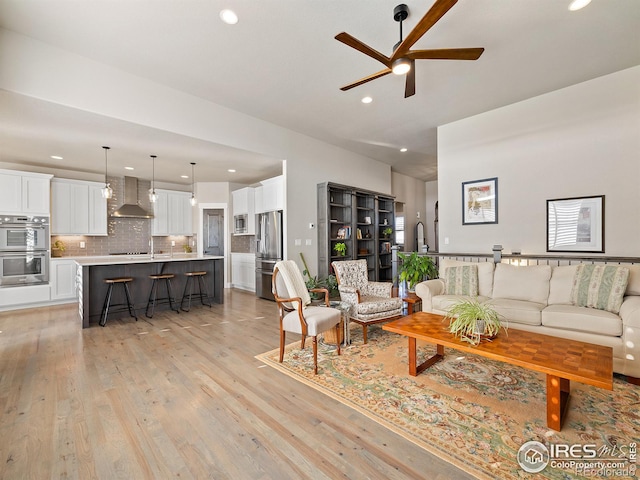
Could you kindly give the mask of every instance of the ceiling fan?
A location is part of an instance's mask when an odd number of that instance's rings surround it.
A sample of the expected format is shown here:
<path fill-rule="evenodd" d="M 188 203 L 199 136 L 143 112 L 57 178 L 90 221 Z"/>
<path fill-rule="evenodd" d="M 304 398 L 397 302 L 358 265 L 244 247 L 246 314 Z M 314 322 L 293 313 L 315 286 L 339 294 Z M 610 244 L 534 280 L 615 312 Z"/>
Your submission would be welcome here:
<path fill-rule="evenodd" d="M 402 36 L 402 21 L 408 17 L 408 7 L 404 3 L 394 7 L 394 20 L 400 23 L 400 41 L 394 46 L 392 55 L 388 57 L 360 41 L 346 32 L 339 33 L 335 39 L 361 52 L 385 65 L 385 69 L 342 87 L 341 91 L 345 91 L 381 77 L 393 72 L 399 75 L 406 73 L 405 98 L 415 95 L 415 59 L 477 60 L 482 54 L 485 48 L 470 48 L 409 50 L 430 28 L 456 4 L 458 0 L 436 0 L 434 4 L 404 40 Z"/>

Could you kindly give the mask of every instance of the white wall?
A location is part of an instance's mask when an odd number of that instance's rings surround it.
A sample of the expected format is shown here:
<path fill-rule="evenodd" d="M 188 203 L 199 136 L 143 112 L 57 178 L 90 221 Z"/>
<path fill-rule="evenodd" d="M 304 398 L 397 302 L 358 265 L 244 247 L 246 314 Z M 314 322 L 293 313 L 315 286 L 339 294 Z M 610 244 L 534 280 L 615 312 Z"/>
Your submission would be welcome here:
<path fill-rule="evenodd" d="M 327 182 L 332 182 L 375 191 L 391 195 L 391 169 L 388 165 L 362 157 L 358 158 L 339 148 L 314 140 L 315 146 L 308 142 L 297 145 L 292 150 L 296 161 L 287 161 L 285 174 L 287 201 L 287 218 L 286 227 L 288 242 L 286 251 L 287 257 L 301 264 L 300 253 L 303 253 L 312 275 L 318 275 L 317 260 L 317 184 Z M 295 239 L 301 240 L 301 245 L 295 245 Z M 309 223 L 314 223 L 316 228 L 309 228 Z M 310 245 L 305 244 L 310 240 Z"/>
<path fill-rule="evenodd" d="M 437 251 L 435 227 L 435 206 L 438 201 L 438 181 L 431 181 L 429 182 L 425 182 L 426 198 L 426 216 L 425 227 L 427 238 L 427 243 L 430 251 Z"/>
<path fill-rule="evenodd" d="M 396 198 L 396 202 L 400 202 L 404 204 L 405 225 L 405 251 L 416 251 L 417 247 L 415 233 L 415 226 L 419 220 L 425 225 L 425 213 L 426 199 L 425 182 L 399 173 L 393 172 L 391 176 L 392 184 L 392 193 Z M 421 215 L 418 220 L 418 213 Z"/>
<path fill-rule="evenodd" d="M 546 253 L 546 199 L 605 195 L 605 254 L 613 256 L 639 256 L 640 229 L 640 66 L 612 74 L 443 126 L 438 129 L 438 176 L 440 239 L 440 252 L 491 253 L 492 244 L 502 244 L 506 253 L 520 249 L 524 255 Z M 462 226 L 461 209 L 461 182 L 498 176 L 498 224 Z M 449 245 L 444 244 L 444 237 L 449 237 Z"/>

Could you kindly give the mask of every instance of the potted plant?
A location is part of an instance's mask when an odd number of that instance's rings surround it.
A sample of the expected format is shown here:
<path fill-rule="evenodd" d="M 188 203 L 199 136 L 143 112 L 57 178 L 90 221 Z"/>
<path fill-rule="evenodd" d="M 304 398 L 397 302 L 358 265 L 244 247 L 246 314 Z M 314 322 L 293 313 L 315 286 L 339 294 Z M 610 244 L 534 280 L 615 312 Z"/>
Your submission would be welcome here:
<path fill-rule="evenodd" d="M 392 228 L 390 227 L 385 227 L 382 232 L 383 238 L 389 238 L 393 232 Z"/>
<path fill-rule="evenodd" d="M 409 291 L 413 291 L 416 285 L 427 278 L 436 278 L 438 271 L 431 257 L 420 255 L 416 252 L 413 252 L 409 255 L 398 253 L 398 257 L 402 260 L 402 262 L 399 268 L 399 280 L 407 282 Z"/>
<path fill-rule="evenodd" d="M 489 303 L 481 303 L 475 298 L 460 301 L 451 306 L 447 311 L 445 318 L 450 321 L 449 331 L 457 337 L 475 346 L 479 344 L 482 339 L 491 339 L 496 337 L 502 325 L 501 317 Z"/>
<path fill-rule="evenodd" d="M 346 244 L 343 242 L 339 242 L 334 245 L 334 251 L 340 256 L 345 256 L 347 248 Z"/>
<path fill-rule="evenodd" d="M 51 256 L 54 257 L 62 257 L 62 253 L 66 250 L 66 246 L 63 241 L 60 240 L 56 240 L 53 245 L 51 249 Z"/>

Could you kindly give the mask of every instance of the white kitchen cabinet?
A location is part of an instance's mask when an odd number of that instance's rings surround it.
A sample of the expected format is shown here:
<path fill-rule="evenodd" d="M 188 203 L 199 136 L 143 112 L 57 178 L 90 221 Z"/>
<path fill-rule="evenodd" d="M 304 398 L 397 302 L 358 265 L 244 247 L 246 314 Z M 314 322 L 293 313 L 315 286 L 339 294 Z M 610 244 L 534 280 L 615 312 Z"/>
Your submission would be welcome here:
<path fill-rule="evenodd" d="M 261 191 L 261 200 L 260 211 L 255 210 L 258 213 L 281 210 L 284 210 L 284 176 L 280 176 L 268 179 L 267 179 L 260 182 L 262 186 Z"/>
<path fill-rule="evenodd" d="M 102 192 L 103 184 L 99 183 L 100 184 L 89 184 L 88 189 L 89 211 L 89 235 L 108 235 L 107 207 L 107 199 L 103 197 Z"/>
<path fill-rule="evenodd" d="M 249 291 L 255 292 L 255 254 L 243 253 L 231 253 L 231 264 L 232 276 L 231 280 L 233 287 Z"/>
<path fill-rule="evenodd" d="M 154 216 L 152 223 L 152 234 L 155 236 L 165 236 L 174 235 L 189 236 L 193 235 L 192 220 L 193 212 L 193 208 L 190 203 L 191 194 L 186 192 L 163 190 L 156 189 L 157 201 L 153 204 Z"/>
<path fill-rule="evenodd" d="M 63 258 L 57 258 L 50 261 L 50 277 L 51 299 L 56 301 L 65 300 L 75 301 L 77 298 L 76 280 L 77 268 L 76 260 Z"/>
<path fill-rule="evenodd" d="M 0 311 L 9 310 L 17 308 L 29 308 L 50 302 L 50 284 L 38 285 L 22 286 L 6 288 L 0 288 Z"/>
<path fill-rule="evenodd" d="M 263 198 L 263 186 L 261 185 L 255 188 L 254 189 L 254 198 L 255 212 L 256 214 L 263 213 L 265 212 Z"/>
<path fill-rule="evenodd" d="M 24 172 L 9 170 L 0 170 L 0 202 L 3 214 L 13 214 L 22 215 L 26 214 L 35 215 L 49 215 L 50 211 L 50 180 L 52 175 Z"/>
<path fill-rule="evenodd" d="M 255 235 L 255 200 L 254 202 L 255 194 L 255 189 L 251 187 L 246 187 L 232 192 L 233 216 L 246 215 L 247 220 L 246 227 L 246 231 L 239 233 L 233 233 L 236 235 Z"/>
<path fill-rule="evenodd" d="M 254 195 L 255 189 L 251 187 L 246 187 L 232 192 L 233 206 L 233 211 L 234 215 L 238 215 L 243 214 L 251 215 L 255 212 Z"/>
<path fill-rule="evenodd" d="M 53 179 L 51 183 L 52 210 L 51 227 L 51 233 L 55 235 L 107 235 L 107 206 L 106 199 L 102 198 L 101 189 L 104 185 L 100 183 L 65 179 Z"/>
<path fill-rule="evenodd" d="M 157 194 L 156 202 L 152 204 L 153 212 L 154 216 L 152 220 L 152 235 L 157 236 L 165 236 L 169 235 L 168 230 L 168 218 L 169 214 L 168 209 L 168 193 L 165 191 L 156 190 L 156 196 Z"/>

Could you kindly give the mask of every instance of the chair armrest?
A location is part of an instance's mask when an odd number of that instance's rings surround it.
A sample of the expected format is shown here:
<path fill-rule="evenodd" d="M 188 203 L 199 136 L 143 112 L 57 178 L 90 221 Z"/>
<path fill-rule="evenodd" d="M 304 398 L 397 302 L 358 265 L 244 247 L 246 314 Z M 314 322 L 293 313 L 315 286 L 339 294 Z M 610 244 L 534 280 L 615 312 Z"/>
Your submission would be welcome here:
<path fill-rule="evenodd" d="M 423 307 L 423 311 L 428 312 L 433 312 L 432 298 L 435 296 L 440 295 L 444 293 L 444 282 L 440 279 L 434 279 L 422 282 L 417 285 L 415 290 L 417 295 L 422 299 Z"/>
<path fill-rule="evenodd" d="M 312 288 L 314 289 L 309 289 L 309 292 L 320 293 L 324 293 L 324 302 L 327 307 L 331 306 L 330 305 L 329 300 L 329 293 L 328 289 L 324 288 Z"/>
<path fill-rule="evenodd" d="M 392 298 L 392 292 L 393 284 L 389 282 L 373 282 L 371 281 L 366 284 L 366 295 L 388 298 Z"/>
<path fill-rule="evenodd" d="M 348 286 L 342 285 L 338 285 L 338 289 L 341 297 L 341 301 L 345 302 L 351 305 L 355 305 L 360 303 L 360 291 L 355 287 Z"/>

